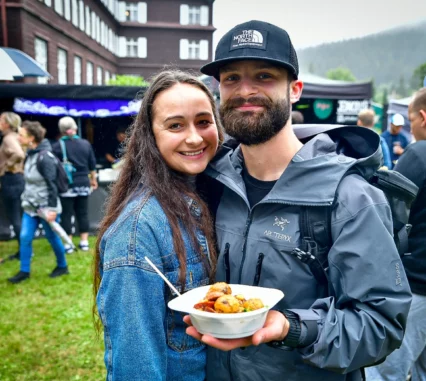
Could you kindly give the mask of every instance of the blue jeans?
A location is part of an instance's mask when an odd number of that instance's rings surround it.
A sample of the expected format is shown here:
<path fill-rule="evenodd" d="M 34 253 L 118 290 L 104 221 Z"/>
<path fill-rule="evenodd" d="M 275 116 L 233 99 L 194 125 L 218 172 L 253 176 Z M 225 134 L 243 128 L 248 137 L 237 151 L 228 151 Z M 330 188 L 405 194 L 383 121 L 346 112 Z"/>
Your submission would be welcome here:
<path fill-rule="evenodd" d="M 25 272 L 30 272 L 30 268 L 32 252 L 32 244 L 35 233 L 40 221 L 45 231 L 46 237 L 53 249 L 56 256 L 58 267 L 63 268 L 67 266 L 67 263 L 65 257 L 65 250 L 61 240 L 57 234 L 52 231 L 48 222 L 38 217 L 33 217 L 24 212 L 22 219 L 20 239 L 20 271 Z"/>
<path fill-rule="evenodd" d="M 426 296 L 414 294 L 408 317 L 405 335 L 401 347 L 388 356 L 385 362 L 377 366 L 365 368 L 367 381 L 405 381 L 411 368 L 412 376 L 411 381 L 426 381 Z"/>

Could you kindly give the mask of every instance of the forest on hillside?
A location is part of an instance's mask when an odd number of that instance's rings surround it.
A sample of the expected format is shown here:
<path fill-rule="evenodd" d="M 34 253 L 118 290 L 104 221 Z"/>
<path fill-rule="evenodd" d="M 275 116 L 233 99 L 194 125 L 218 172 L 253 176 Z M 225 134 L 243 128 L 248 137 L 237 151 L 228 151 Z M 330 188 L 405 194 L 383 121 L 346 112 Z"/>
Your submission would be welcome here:
<path fill-rule="evenodd" d="M 328 71 L 339 67 L 349 69 L 357 80 L 368 80 L 373 79 L 376 89 L 384 89 L 388 92 L 396 92 L 401 97 L 410 95 L 413 89 L 418 88 L 417 82 L 413 82 L 413 74 L 415 69 L 426 62 L 426 21 L 409 26 L 401 27 L 365 37 L 330 43 L 304 49 L 298 51 L 299 63 L 302 71 L 308 72 L 325 77 Z"/>

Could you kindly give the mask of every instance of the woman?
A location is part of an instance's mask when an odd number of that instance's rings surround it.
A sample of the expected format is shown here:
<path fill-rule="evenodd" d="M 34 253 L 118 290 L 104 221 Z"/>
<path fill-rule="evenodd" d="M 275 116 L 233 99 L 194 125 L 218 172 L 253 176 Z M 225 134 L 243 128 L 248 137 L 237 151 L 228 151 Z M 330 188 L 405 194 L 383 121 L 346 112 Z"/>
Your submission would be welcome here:
<path fill-rule="evenodd" d="M 18 130 L 21 124 L 21 118 L 16 114 L 12 112 L 5 112 L 0 115 L 0 131 L 2 132 L 3 138 L 0 148 L 0 195 L 2 199 L 7 218 L 12 226 L 19 243 L 19 239 L 21 227 L 21 202 L 20 197 L 24 189 L 23 167 L 23 163 L 25 156 L 24 152 L 18 141 Z M 9 259 L 19 259 L 19 249 L 18 252 L 9 256 Z"/>
<path fill-rule="evenodd" d="M 173 284 L 182 291 L 208 284 L 215 262 L 212 224 L 207 207 L 195 191 L 195 176 L 203 171 L 216 152 L 222 135 L 213 97 L 203 83 L 188 74 L 178 71 L 166 71 L 158 75 L 144 95 L 139 113 L 133 125 L 120 176 L 113 188 L 101 226 L 97 245 L 94 288 L 99 316 L 104 327 L 105 359 L 108 380 L 185 380 L 192 381 L 205 380 L 205 348 L 201 343 L 186 335 L 182 315 L 167 309 L 167 302 L 174 297 L 164 282 L 153 270 L 143 257 L 148 256 Z"/>
<path fill-rule="evenodd" d="M 53 144 L 53 153 L 62 161 L 64 161 L 64 150 L 68 162 L 70 162 L 75 170 L 71 175 L 72 181 L 67 192 L 60 195 L 63 212 L 61 216 L 61 224 L 68 235 L 72 238 L 72 228 L 71 219 L 74 214 L 79 227 L 80 236 L 79 249 L 85 251 L 89 251 L 89 244 L 88 240 L 89 232 L 88 205 L 88 198 L 92 190 L 96 190 L 98 186 L 96 178 L 96 162 L 93 150 L 91 145 L 87 140 L 80 138 L 77 134 L 77 126 L 73 118 L 69 117 L 64 117 L 59 120 L 59 129 L 62 136 L 59 142 Z M 74 247 L 65 244 L 66 253 L 73 253 Z"/>
<path fill-rule="evenodd" d="M 20 271 L 14 276 L 8 279 L 12 283 L 16 284 L 30 278 L 30 266 L 32 254 L 32 243 L 35 233 L 40 221 L 45 231 L 46 236 L 56 255 L 57 267 L 48 275 L 52 278 L 68 274 L 68 270 L 64 247 L 61 240 L 52 230 L 49 223 L 56 220 L 61 211 L 61 206 L 58 194 L 56 182 L 57 173 L 56 160 L 51 151 L 50 143 L 44 138 L 46 130 L 37 122 L 24 121 L 19 132 L 19 139 L 22 145 L 27 147 L 27 156 L 24 167 L 25 188 L 21 198 L 23 211 L 22 224 L 20 239 Z M 37 209 L 43 209 L 47 218 L 47 221 L 38 217 Z"/>

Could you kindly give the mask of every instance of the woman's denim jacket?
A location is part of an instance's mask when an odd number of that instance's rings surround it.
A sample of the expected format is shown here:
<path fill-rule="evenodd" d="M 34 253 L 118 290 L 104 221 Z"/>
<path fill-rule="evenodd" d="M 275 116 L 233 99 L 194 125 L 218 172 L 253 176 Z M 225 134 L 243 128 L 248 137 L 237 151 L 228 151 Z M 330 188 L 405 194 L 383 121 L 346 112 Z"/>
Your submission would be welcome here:
<path fill-rule="evenodd" d="M 102 237 L 100 248 L 101 260 L 101 283 L 97 298 L 97 306 L 104 327 L 105 353 L 104 358 L 107 370 L 107 380 L 126 381 L 153 381 L 168 380 L 200 381 L 205 379 L 206 350 L 203 344 L 184 333 L 186 326 L 182 319 L 183 315 L 169 309 L 166 304 L 174 297 L 165 283 L 143 258 L 147 256 L 166 276 L 177 288 L 181 289 L 178 279 L 179 275 L 179 262 L 174 251 L 171 228 L 165 214 L 155 197 L 142 194 L 132 199 Z M 208 276 L 199 255 L 192 248 L 188 235 L 183 230 L 187 259 L 187 268 L 185 290 L 208 284 Z M 206 238 L 200 232 L 197 236 L 204 253 L 208 253 Z M 201 213 L 190 199 L 189 204 L 193 213 Z"/>

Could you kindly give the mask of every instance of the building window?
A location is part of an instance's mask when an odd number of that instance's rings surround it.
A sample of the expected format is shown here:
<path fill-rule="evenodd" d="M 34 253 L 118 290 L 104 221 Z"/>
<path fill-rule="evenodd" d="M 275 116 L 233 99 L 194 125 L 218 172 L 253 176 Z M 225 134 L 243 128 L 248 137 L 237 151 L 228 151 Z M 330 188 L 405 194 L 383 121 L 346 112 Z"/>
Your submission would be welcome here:
<path fill-rule="evenodd" d="M 110 80 L 110 73 L 107 69 L 105 72 L 105 84 L 108 85 L 108 83 Z"/>
<path fill-rule="evenodd" d="M 97 15 L 96 17 L 96 40 L 99 44 L 100 42 L 101 31 L 100 27 L 101 23 L 100 25 L 100 19 Z"/>
<path fill-rule="evenodd" d="M 88 61 L 86 67 L 86 84 L 89 85 L 93 85 L 93 67 L 94 69 L 93 63 L 92 63 Z"/>
<path fill-rule="evenodd" d="M 180 39 L 180 59 L 185 60 L 208 60 L 208 40 L 203 40 L 197 41 L 185 39 Z"/>
<path fill-rule="evenodd" d="M 47 42 L 44 40 L 39 38 L 35 38 L 35 59 L 40 65 L 43 69 L 47 71 L 48 57 L 48 53 Z M 45 77 L 37 77 L 37 82 L 40 84 L 46 84 L 47 82 L 47 78 Z"/>
<path fill-rule="evenodd" d="M 96 15 L 94 11 L 92 11 L 91 14 L 91 35 L 92 39 L 96 39 Z"/>
<path fill-rule="evenodd" d="M 58 80 L 58 84 L 67 84 L 67 53 L 65 50 L 58 48 L 57 60 Z"/>
<path fill-rule="evenodd" d="M 200 7 L 196 6 L 191 6 L 189 7 L 188 16 L 188 23 L 191 25 L 200 25 L 201 19 L 201 11 Z"/>
<path fill-rule="evenodd" d="M 85 29 L 84 11 L 84 5 L 83 0 L 79 0 L 79 26 L 82 31 L 86 30 Z"/>
<path fill-rule="evenodd" d="M 97 69 L 97 85 L 102 85 L 102 80 L 103 72 L 102 68 L 98 66 Z"/>
<path fill-rule="evenodd" d="M 129 21 L 132 22 L 147 23 L 147 2 L 128 3 L 120 1 L 118 4 L 118 20 L 121 22 Z"/>
<path fill-rule="evenodd" d="M 125 21 L 137 21 L 138 17 L 138 4 L 136 3 L 126 3 L 125 8 Z"/>
<path fill-rule="evenodd" d="M 44 0 L 44 2 L 47 6 L 51 7 L 52 3 L 52 0 Z"/>
<path fill-rule="evenodd" d="M 72 22 L 74 26 L 78 27 L 79 25 L 79 20 L 78 5 L 78 1 L 76 0 L 72 0 Z"/>
<path fill-rule="evenodd" d="M 144 37 L 140 37 L 137 39 L 126 39 L 126 37 L 118 37 L 118 57 L 132 57 L 147 58 L 147 39 Z"/>
<path fill-rule="evenodd" d="M 186 4 L 181 4 L 180 9 L 180 24 L 185 25 L 200 25 L 205 26 L 209 25 L 209 6 L 190 6 Z"/>
<path fill-rule="evenodd" d="M 61 15 L 63 15 L 63 0 L 54 0 L 54 8 L 57 13 Z"/>
<path fill-rule="evenodd" d="M 70 21 L 71 19 L 71 0 L 64 0 L 64 16 L 66 20 Z"/>
<path fill-rule="evenodd" d="M 126 42 L 126 56 L 129 57 L 137 57 L 138 53 L 137 49 L 138 49 L 137 39 L 127 39 Z"/>
<path fill-rule="evenodd" d="M 78 56 L 74 56 L 74 83 L 75 85 L 79 85 L 83 82 L 81 80 L 82 78 L 82 59 Z"/>
<path fill-rule="evenodd" d="M 91 30 L 90 10 L 90 9 L 87 5 L 85 8 L 85 18 L 86 22 L 85 27 L 85 31 L 88 36 L 90 36 Z"/>

